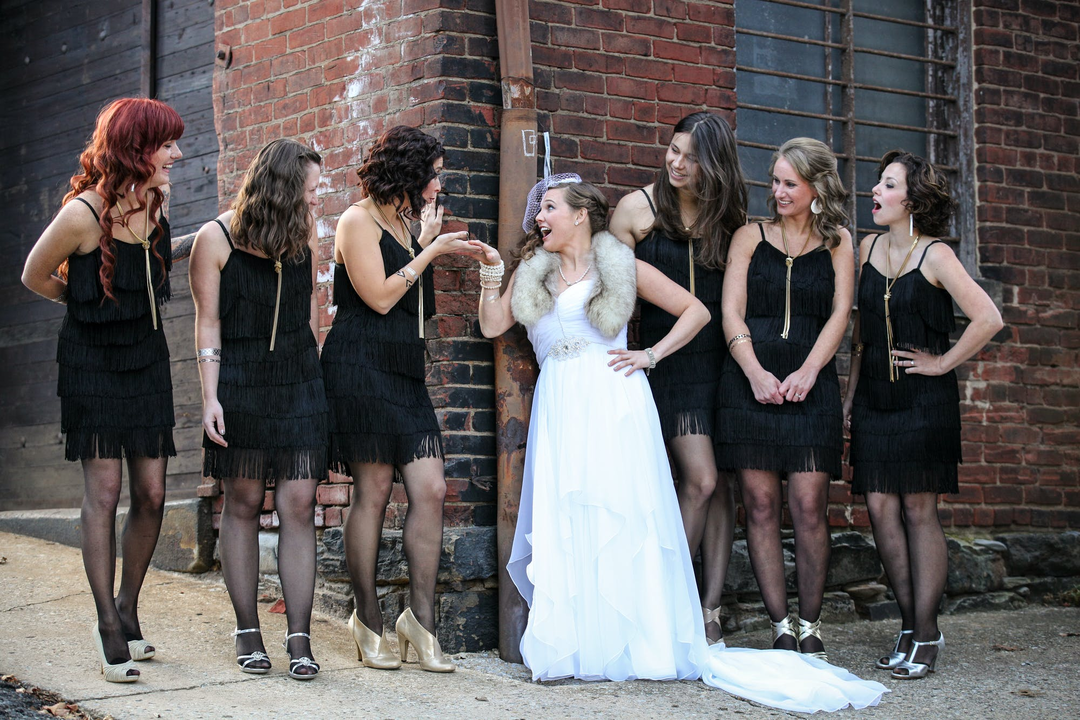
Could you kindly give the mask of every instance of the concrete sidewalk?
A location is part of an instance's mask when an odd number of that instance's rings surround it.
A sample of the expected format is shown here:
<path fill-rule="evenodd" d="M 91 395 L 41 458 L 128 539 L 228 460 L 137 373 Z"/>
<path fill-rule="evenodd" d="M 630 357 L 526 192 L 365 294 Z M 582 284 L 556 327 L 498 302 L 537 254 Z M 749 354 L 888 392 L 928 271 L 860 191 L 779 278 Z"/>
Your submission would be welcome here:
<path fill-rule="evenodd" d="M 287 659 L 279 644 L 285 629 L 285 616 L 267 612 L 269 605 L 261 605 L 263 630 L 274 667 L 268 676 L 243 675 L 235 668 L 230 630 L 234 627 L 231 609 L 220 575 L 196 576 L 150 570 L 139 611 L 145 634 L 158 647 L 158 657 L 139 665 L 144 679 L 128 686 L 103 682 L 90 638 L 93 605 L 77 548 L 0 532 L 0 636 L 0 672 L 50 690 L 90 711 L 122 720 L 141 718 L 470 718 L 715 718 L 732 711 L 746 718 L 778 717 L 789 713 L 761 708 L 696 682 L 559 683 L 533 684 L 525 667 L 504 663 L 491 654 L 455 655 L 458 672 L 444 675 L 423 672 L 413 663 L 391 673 L 360 667 L 345 624 L 337 619 L 315 618 L 312 643 L 323 673 L 313 682 L 298 682 L 286 677 Z M 1066 635 L 1080 632 L 1080 609 L 1035 607 L 1018 612 L 969 614 L 941 619 L 948 643 L 939 672 L 920 682 L 895 681 L 870 665 L 891 643 L 893 624 L 863 622 L 827 627 L 825 638 L 833 661 L 868 679 L 879 680 L 894 690 L 877 707 L 858 712 L 864 718 L 1080 718 L 1080 637 Z M 732 645 L 764 647 L 769 638 L 765 632 L 728 638 Z"/>

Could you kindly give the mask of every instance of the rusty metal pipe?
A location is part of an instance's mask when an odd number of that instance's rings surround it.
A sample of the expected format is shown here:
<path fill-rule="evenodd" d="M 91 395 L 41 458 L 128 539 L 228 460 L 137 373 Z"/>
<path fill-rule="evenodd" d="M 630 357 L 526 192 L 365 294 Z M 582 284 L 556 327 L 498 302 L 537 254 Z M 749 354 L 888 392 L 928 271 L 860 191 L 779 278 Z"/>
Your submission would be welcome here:
<path fill-rule="evenodd" d="M 519 326 L 494 341 L 497 441 L 497 529 L 499 596 L 499 647 L 501 659 L 522 663 L 519 644 L 527 621 L 528 607 L 505 570 L 511 551 L 518 512 L 528 423 L 535 380 L 538 373 L 531 347 Z M 537 123 L 529 22 L 528 0 L 495 0 L 503 105 L 500 127 L 500 168 L 497 246 L 507 266 L 522 242 L 521 217 L 523 202 L 536 179 L 535 138 Z"/>

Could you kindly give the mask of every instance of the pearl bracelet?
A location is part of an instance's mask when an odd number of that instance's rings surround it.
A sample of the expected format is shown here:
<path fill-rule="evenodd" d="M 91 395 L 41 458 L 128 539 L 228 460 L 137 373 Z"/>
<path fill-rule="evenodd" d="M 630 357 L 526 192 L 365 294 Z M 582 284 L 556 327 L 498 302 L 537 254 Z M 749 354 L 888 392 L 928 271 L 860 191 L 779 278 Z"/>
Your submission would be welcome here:
<path fill-rule="evenodd" d="M 652 369 L 656 368 L 657 361 L 653 350 L 651 347 L 647 347 L 643 350 L 647 356 L 649 360 L 649 366 L 646 370 L 646 375 L 648 375 Z"/>

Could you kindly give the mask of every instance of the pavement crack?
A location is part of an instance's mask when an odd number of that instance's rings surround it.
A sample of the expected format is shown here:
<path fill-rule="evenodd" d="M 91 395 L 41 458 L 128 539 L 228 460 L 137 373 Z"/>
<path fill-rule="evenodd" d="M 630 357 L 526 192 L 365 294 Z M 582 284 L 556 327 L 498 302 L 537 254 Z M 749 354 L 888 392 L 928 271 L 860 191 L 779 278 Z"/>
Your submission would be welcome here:
<path fill-rule="evenodd" d="M 15 610 L 28 608 L 48 604 L 75 597 L 85 596 L 91 593 L 87 590 L 66 595 L 34 602 L 26 603 L 9 607 L 0 611 L 5 613 Z"/>

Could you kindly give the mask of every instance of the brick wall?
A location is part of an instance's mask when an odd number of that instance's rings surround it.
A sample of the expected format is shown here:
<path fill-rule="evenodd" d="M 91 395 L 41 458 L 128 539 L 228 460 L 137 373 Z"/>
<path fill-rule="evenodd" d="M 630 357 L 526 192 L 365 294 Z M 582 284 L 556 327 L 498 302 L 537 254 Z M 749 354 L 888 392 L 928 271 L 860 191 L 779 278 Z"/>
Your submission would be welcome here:
<path fill-rule="evenodd" d="M 1078 244 L 1077 117 L 1077 10 L 1074 2 L 975 0 L 974 39 L 979 259 L 985 277 L 1002 282 L 1007 330 L 990 348 L 962 369 L 965 455 L 961 494 L 946 498 L 941 516 L 954 527 L 991 526 L 1080 527 L 1080 495 L 1075 468 L 1078 460 L 1077 287 Z M 279 136 L 297 137 L 323 152 L 320 278 L 327 280 L 336 217 L 359 197 L 354 172 L 366 143 L 394 123 L 417 125 L 441 138 L 448 149 L 447 203 L 453 229 L 467 226 L 475 236 L 493 242 L 497 204 L 497 138 L 500 107 L 493 0 L 217 0 L 217 44 L 233 46 L 232 66 L 215 74 L 215 103 L 222 148 L 218 182 L 224 207 L 233 196 L 243 170 L 261 145 Z M 729 2 L 668 0 L 532 0 L 530 8 L 540 130 L 551 130 L 555 171 L 574 171 L 603 187 L 612 200 L 653 180 L 673 123 L 691 110 L 710 109 L 735 122 L 733 5 Z M 445 432 L 448 486 L 447 524 L 452 527 L 493 525 L 494 427 L 491 350 L 475 329 L 476 274 L 470 263 L 444 257 L 436 266 L 438 316 L 431 324 L 429 386 Z M 351 487 L 337 478 L 319 490 L 319 526 L 339 526 Z M 852 500 L 845 483 L 833 484 L 831 525 L 867 527 L 865 508 Z M 386 527 L 401 527 L 403 493 L 397 488 Z M 324 332 L 332 320 L 328 282 L 319 287 Z"/>
<path fill-rule="evenodd" d="M 1002 282 L 1005 330 L 998 343 L 964 367 L 964 455 L 959 498 L 947 498 L 945 514 L 955 526 L 1031 526 L 1039 528 L 1080 528 L 1080 389 L 1078 312 L 1080 305 L 1080 166 L 1076 160 L 1080 147 L 1079 6 L 1074 2 L 1041 0 L 976 0 L 973 17 L 978 257 L 984 276 Z"/>

